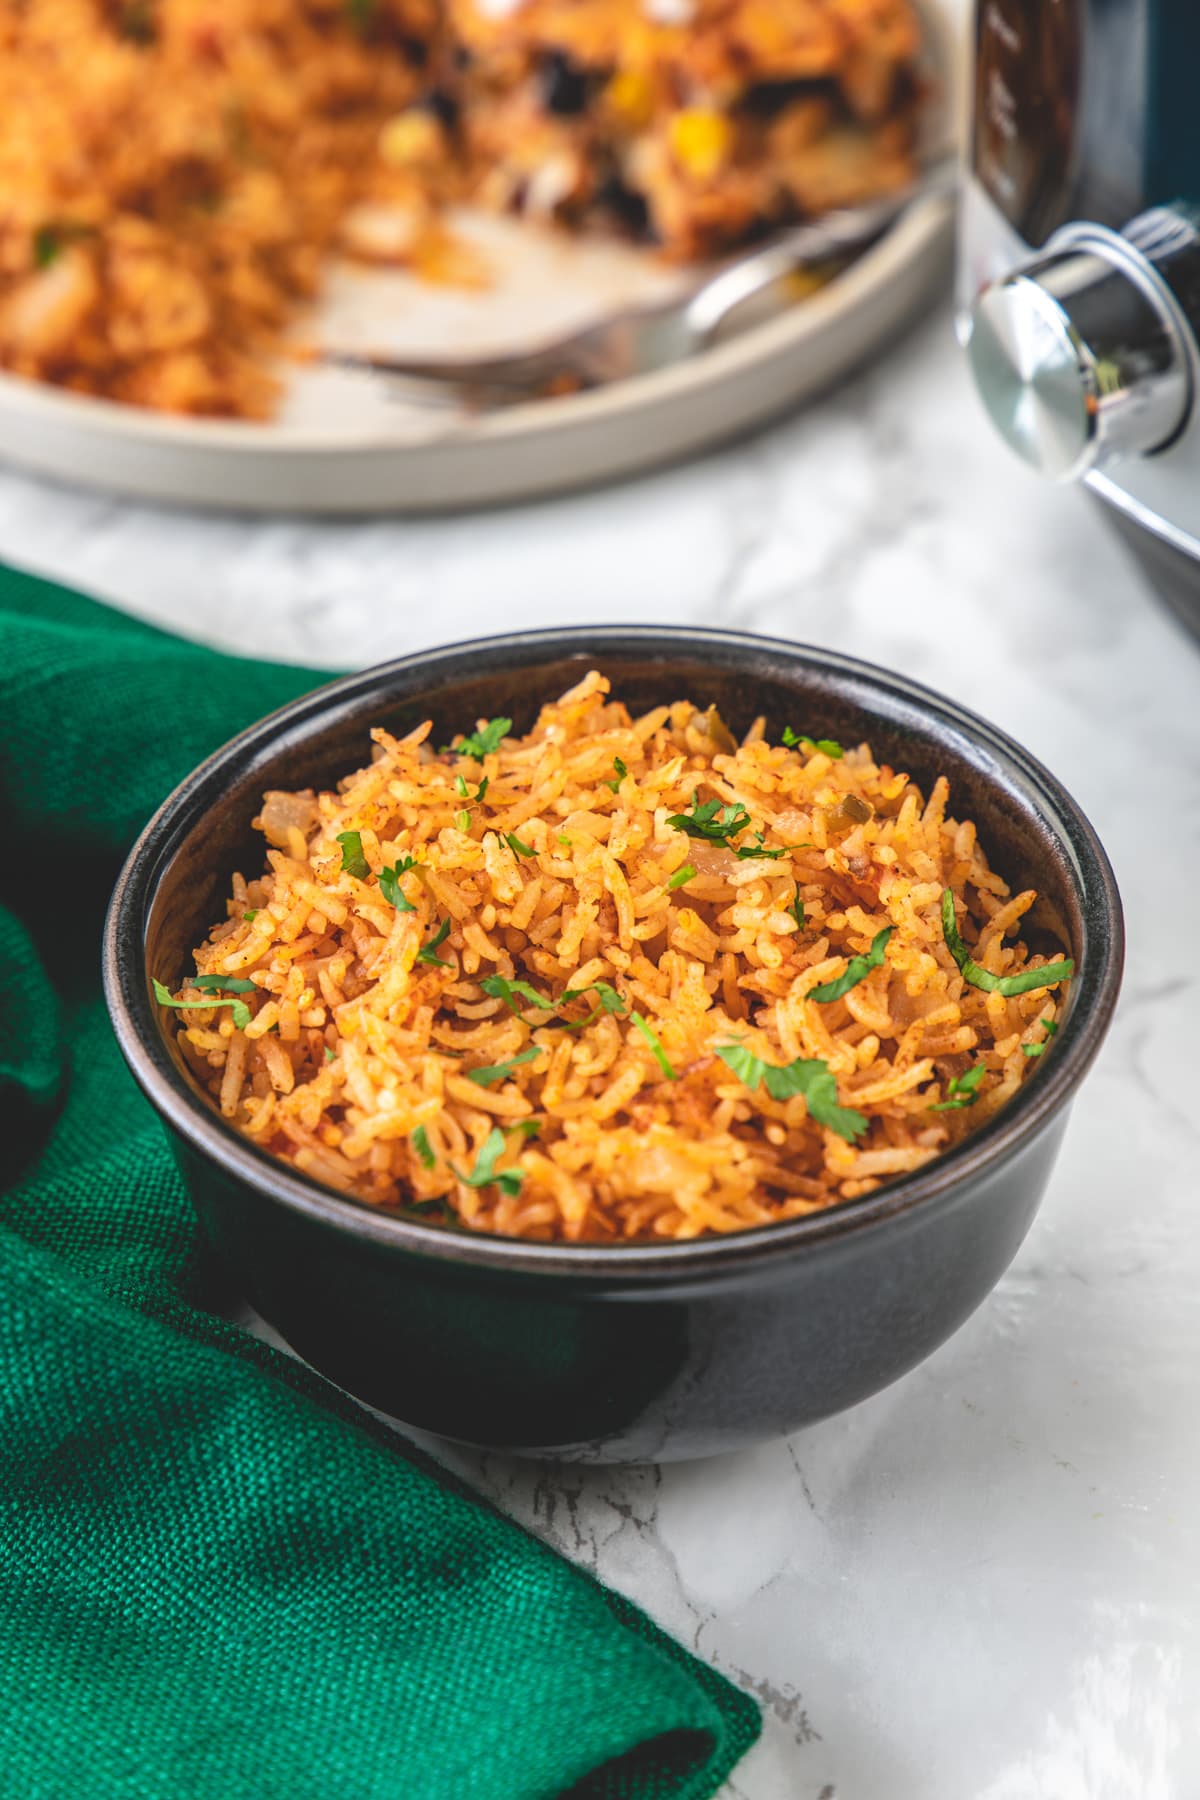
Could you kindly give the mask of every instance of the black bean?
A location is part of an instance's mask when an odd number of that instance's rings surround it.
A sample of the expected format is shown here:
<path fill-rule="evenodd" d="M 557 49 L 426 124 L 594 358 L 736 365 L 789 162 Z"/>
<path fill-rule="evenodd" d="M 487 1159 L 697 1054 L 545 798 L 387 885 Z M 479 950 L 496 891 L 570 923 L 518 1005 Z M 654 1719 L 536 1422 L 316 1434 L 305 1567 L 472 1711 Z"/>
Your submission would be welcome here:
<path fill-rule="evenodd" d="M 417 104 L 423 109 L 431 113 L 447 131 L 453 132 L 457 125 L 459 116 L 459 105 L 454 96 L 443 88 L 433 88 L 422 95 Z"/>
<path fill-rule="evenodd" d="M 596 204 L 611 213 L 625 230 L 635 237 L 640 238 L 646 235 L 649 223 L 649 209 L 644 196 L 625 185 L 618 175 L 610 174 L 597 188 L 595 198 Z"/>
<path fill-rule="evenodd" d="M 739 109 L 753 117 L 770 120 L 801 98 L 814 97 L 833 92 L 829 83 L 811 80 L 793 80 L 758 83 L 747 89 L 739 103 Z"/>
<path fill-rule="evenodd" d="M 562 116 L 577 115 L 585 109 L 588 96 L 588 85 L 586 73 L 574 65 L 566 55 L 560 52 L 552 52 L 542 61 L 538 78 L 542 102 L 548 112 Z"/>

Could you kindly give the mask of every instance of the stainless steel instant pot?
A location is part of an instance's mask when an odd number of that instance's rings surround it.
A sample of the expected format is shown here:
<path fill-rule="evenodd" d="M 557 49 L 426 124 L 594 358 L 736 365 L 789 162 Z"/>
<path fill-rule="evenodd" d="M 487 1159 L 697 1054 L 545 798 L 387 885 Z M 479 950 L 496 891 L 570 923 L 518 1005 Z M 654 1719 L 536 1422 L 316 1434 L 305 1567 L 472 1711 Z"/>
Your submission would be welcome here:
<path fill-rule="evenodd" d="M 976 0 L 974 105 L 963 206 L 959 286 L 960 330 L 983 403 L 1002 436 L 1034 469 L 1059 482 L 1082 481 L 1109 507 L 1113 521 L 1144 557 L 1157 583 L 1196 631 L 1200 624 L 1200 0 Z"/>

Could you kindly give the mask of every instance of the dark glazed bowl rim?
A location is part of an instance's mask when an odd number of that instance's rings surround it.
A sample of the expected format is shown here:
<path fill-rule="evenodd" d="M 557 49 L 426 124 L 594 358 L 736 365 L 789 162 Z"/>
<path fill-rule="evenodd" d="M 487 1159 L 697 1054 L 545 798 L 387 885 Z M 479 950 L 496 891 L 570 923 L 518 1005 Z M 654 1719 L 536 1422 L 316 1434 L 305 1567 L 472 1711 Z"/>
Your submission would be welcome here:
<path fill-rule="evenodd" d="M 1111 865 L 1089 821 L 1055 777 L 1010 737 L 972 713 L 920 684 L 835 652 L 783 640 L 697 627 L 618 626 L 540 630 L 462 642 L 410 655 L 329 682 L 259 721 L 215 752 L 174 790 L 143 829 L 118 878 L 106 920 L 103 950 L 104 990 L 117 1039 L 138 1083 L 161 1116 L 197 1152 L 232 1178 L 337 1231 L 423 1258 L 515 1274 L 567 1276 L 606 1286 L 701 1282 L 842 1238 L 922 1208 L 953 1202 L 978 1176 L 1011 1159 L 1068 1104 L 1103 1042 L 1119 992 L 1124 946 L 1122 907 Z M 689 658 L 728 668 L 760 666 L 765 659 L 818 677 L 851 705 L 897 722 L 905 718 L 926 741 L 965 739 L 1009 790 L 1040 812 L 1066 855 L 1087 943 L 1073 983 L 1072 1005 L 1046 1064 L 989 1123 L 920 1170 L 820 1213 L 734 1233 L 667 1244 L 567 1245 L 471 1233 L 378 1211 L 302 1175 L 237 1135 L 178 1069 L 168 1052 L 149 987 L 144 932 L 157 883 L 188 832 L 219 800 L 233 774 L 284 738 L 305 743 L 399 676 L 429 676 L 430 683 L 575 657 L 656 659 Z"/>

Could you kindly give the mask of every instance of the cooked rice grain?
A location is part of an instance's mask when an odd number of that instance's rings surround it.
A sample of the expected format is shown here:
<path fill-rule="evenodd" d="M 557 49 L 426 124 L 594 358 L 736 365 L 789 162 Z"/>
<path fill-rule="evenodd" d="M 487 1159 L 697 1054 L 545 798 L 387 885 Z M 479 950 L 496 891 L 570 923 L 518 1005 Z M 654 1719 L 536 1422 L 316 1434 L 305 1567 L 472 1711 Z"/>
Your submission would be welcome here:
<path fill-rule="evenodd" d="M 198 973 L 254 980 L 249 1026 L 236 1029 L 229 1004 L 178 1014 L 181 1048 L 198 1079 L 236 1129 L 314 1178 L 379 1207 L 416 1207 L 480 1231 L 546 1240 L 682 1239 L 756 1226 L 821 1210 L 918 1168 L 993 1116 L 1037 1065 L 1025 1047 L 1043 1043 L 1063 1004 L 1063 988 L 1006 998 L 967 986 L 941 935 L 940 897 L 952 887 L 974 959 L 997 975 L 1043 965 L 1012 932 L 1037 898 L 1032 889 L 1015 895 L 989 867 L 972 822 L 950 818 L 944 777 L 924 796 L 907 774 L 876 763 L 865 743 L 837 759 L 819 750 L 769 745 L 760 720 L 738 746 L 718 719 L 683 700 L 634 719 L 595 671 L 540 715 L 533 730 L 477 760 L 433 751 L 428 722 L 402 739 L 374 730 L 375 759 L 333 792 L 267 795 L 258 822 L 269 843 L 265 872 L 233 881 L 227 918 L 196 953 Z M 819 1058 L 836 1078 L 838 1101 L 869 1121 L 855 1143 L 814 1121 L 803 1093 L 779 1101 L 739 1080 L 714 1051 L 736 1041 L 772 1066 Z M 751 823 L 734 844 L 789 848 L 778 859 L 738 858 L 730 845 L 686 836 L 668 820 L 710 800 L 747 809 Z M 892 926 L 883 964 L 832 1003 L 807 997 Z M 593 989 L 550 1012 L 520 994 L 488 994 L 480 983 L 498 975 L 558 1004 L 567 990 Z M 972 1103 L 940 1112 L 951 1082 L 979 1064 L 986 1070 Z M 378 878 L 410 856 L 416 864 L 399 878 L 410 911 L 391 905 Z M 490 1183 L 473 1187 L 471 1174 L 498 1129 L 504 1137 Z M 346 872 L 339 836 L 357 832 L 369 878 Z M 486 1085 L 470 1075 L 539 1052 Z M 607 1010 L 594 983 L 605 982 L 625 1010 Z M 669 878 L 690 862 L 697 873 L 672 890 Z M 177 999 L 207 997 L 185 981 Z"/>

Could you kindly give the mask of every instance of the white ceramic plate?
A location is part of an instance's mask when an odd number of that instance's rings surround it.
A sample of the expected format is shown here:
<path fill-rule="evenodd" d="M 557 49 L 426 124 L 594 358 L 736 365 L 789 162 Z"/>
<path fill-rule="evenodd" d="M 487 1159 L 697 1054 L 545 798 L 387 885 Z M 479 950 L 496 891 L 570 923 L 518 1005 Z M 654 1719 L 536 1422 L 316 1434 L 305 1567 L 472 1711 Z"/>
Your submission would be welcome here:
<path fill-rule="evenodd" d="M 0 374 L 0 454 L 43 473 L 149 500 L 229 509 L 341 514 L 444 510 L 532 497 L 628 474 L 728 440 L 823 390 L 892 337 L 940 284 L 946 269 L 953 208 L 949 199 L 931 197 L 914 203 L 878 244 L 820 292 L 682 364 L 576 396 L 545 399 L 478 417 L 417 401 L 398 384 L 379 376 L 315 367 L 292 370 L 280 415 L 268 424 L 176 418 L 62 392 L 46 385 Z M 569 239 L 502 220 L 463 214 L 459 228 L 483 249 L 497 277 L 488 292 L 466 293 L 430 286 L 401 273 L 337 268 L 316 319 L 302 322 L 298 335 L 344 348 L 421 352 L 493 348 L 536 341 L 616 305 L 663 295 L 681 278 L 634 248 Z M 939 132 L 954 103 L 953 27 L 945 11 L 929 6 L 931 48 L 946 99 L 932 128 Z"/>

